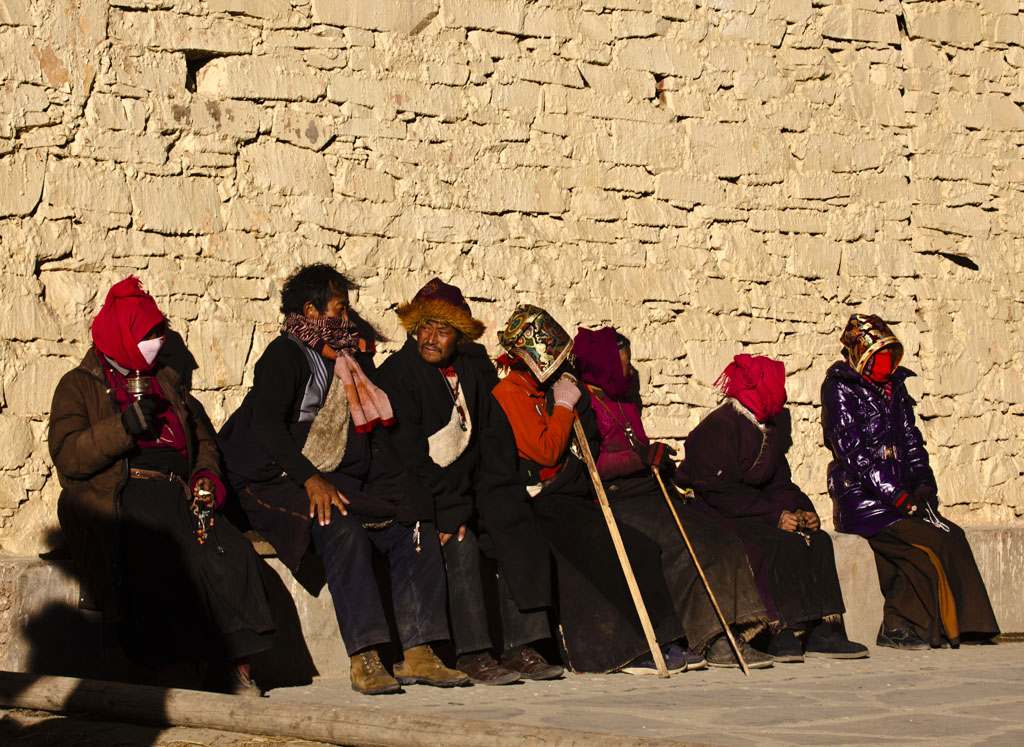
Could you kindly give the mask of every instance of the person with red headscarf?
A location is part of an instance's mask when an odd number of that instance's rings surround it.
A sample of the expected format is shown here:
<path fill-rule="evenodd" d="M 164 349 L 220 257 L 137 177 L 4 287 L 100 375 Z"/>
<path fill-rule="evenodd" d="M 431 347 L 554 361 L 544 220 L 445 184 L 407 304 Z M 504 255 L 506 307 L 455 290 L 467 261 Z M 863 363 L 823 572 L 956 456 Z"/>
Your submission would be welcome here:
<path fill-rule="evenodd" d="M 771 633 L 766 650 L 780 662 L 801 662 L 805 655 L 838 658 L 861 658 L 867 656 L 867 648 L 846 638 L 841 618 L 844 608 L 831 540 L 820 528 L 820 521 L 809 499 L 793 481 L 782 436 L 773 420 L 783 412 L 786 402 L 784 364 L 765 356 L 737 355 L 716 382 L 728 400 L 707 416 L 685 439 L 685 458 L 675 474 L 676 483 L 695 492 L 694 507 L 736 535 L 743 543 L 769 618 Z"/>
<path fill-rule="evenodd" d="M 62 487 L 57 516 L 76 566 L 107 621 L 116 622 L 120 641 L 129 658 L 155 669 L 158 684 L 198 687 L 200 660 L 231 665 L 211 668 L 211 686 L 241 694 L 260 694 L 249 675 L 248 656 L 270 648 L 274 627 L 257 557 L 250 543 L 216 511 L 224 501 L 217 446 L 201 406 L 186 389 L 178 372 L 158 358 L 168 328 L 164 315 L 134 275 L 112 286 L 92 326 L 93 345 L 79 366 L 66 374 L 57 385 L 50 412 L 49 449 Z"/>

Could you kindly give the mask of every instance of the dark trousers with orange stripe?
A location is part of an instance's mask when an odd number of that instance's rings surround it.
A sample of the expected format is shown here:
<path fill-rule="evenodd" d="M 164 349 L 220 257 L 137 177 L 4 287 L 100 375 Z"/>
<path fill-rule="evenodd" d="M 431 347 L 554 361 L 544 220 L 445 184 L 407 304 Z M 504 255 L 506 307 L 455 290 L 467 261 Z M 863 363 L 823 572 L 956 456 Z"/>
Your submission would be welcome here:
<path fill-rule="evenodd" d="M 956 645 L 963 638 L 984 639 L 998 634 L 999 630 L 986 589 L 963 529 L 944 518 L 951 531 L 947 532 L 919 519 L 902 519 L 868 540 L 874 552 L 881 589 L 885 599 L 883 625 L 887 629 L 909 628 L 932 646 L 940 646 L 944 640 Z"/>

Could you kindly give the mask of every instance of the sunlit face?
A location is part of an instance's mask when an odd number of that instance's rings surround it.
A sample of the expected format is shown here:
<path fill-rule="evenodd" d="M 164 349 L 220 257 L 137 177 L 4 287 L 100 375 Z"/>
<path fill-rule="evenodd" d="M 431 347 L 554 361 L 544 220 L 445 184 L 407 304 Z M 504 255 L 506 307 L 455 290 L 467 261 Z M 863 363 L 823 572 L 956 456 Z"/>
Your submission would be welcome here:
<path fill-rule="evenodd" d="M 428 363 L 438 365 L 448 360 L 454 354 L 459 337 L 458 331 L 450 325 L 442 322 L 427 320 L 419 325 L 415 333 L 415 337 L 419 354 Z"/>
<path fill-rule="evenodd" d="M 312 302 L 306 302 L 303 308 L 303 314 L 309 318 L 339 318 L 348 319 L 349 299 L 347 291 L 342 290 L 341 293 L 336 294 L 327 302 L 325 311 L 321 312 L 316 308 Z"/>

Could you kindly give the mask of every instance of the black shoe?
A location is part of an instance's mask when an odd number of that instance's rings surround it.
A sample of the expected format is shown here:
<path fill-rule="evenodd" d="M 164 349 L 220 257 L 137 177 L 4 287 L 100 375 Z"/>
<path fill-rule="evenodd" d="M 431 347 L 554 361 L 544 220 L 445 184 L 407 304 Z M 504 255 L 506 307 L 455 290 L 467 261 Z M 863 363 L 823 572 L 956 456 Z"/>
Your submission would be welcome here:
<path fill-rule="evenodd" d="M 861 644 L 849 640 L 841 623 L 823 622 L 814 628 L 808 636 L 804 654 L 809 657 L 821 657 L 837 659 L 852 659 L 867 658 L 869 654 L 867 647 Z"/>
<path fill-rule="evenodd" d="M 709 645 L 704 654 L 707 664 L 712 667 L 740 668 L 740 664 L 735 655 L 728 639 L 725 635 L 720 635 Z M 746 642 L 736 641 L 748 669 L 758 669 L 773 667 L 773 657 L 750 647 Z"/>
<path fill-rule="evenodd" d="M 802 663 L 804 659 L 803 648 L 793 630 L 785 629 L 774 633 L 769 641 L 767 652 L 777 663 Z"/>
<path fill-rule="evenodd" d="M 887 630 L 881 626 L 875 645 L 905 650 L 930 650 L 929 644 L 908 628 L 899 628 L 891 630 Z"/>

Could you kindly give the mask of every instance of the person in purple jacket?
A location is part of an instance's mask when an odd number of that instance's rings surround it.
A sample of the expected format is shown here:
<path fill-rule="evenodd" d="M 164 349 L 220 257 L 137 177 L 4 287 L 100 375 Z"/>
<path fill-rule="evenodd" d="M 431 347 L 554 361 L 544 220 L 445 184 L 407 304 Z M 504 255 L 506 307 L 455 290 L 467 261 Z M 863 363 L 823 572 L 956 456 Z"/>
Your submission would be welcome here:
<path fill-rule="evenodd" d="M 841 336 L 845 359 L 830 366 L 821 389 L 823 439 L 834 455 L 827 474 L 829 492 L 834 502 L 834 520 L 837 531 L 865 536 L 873 549 L 885 605 L 877 644 L 902 649 L 926 649 L 946 642 L 955 649 L 962 642 L 988 641 L 1000 632 L 988 596 L 963 529 L 940 515 L 937 488 L 921 433 L 915 424 L 914 405 L 904 381 L 915 374 L 899 365 L 903 355 L 903 346 L 882 319 L 874 315 L 853 314 Z"/>

